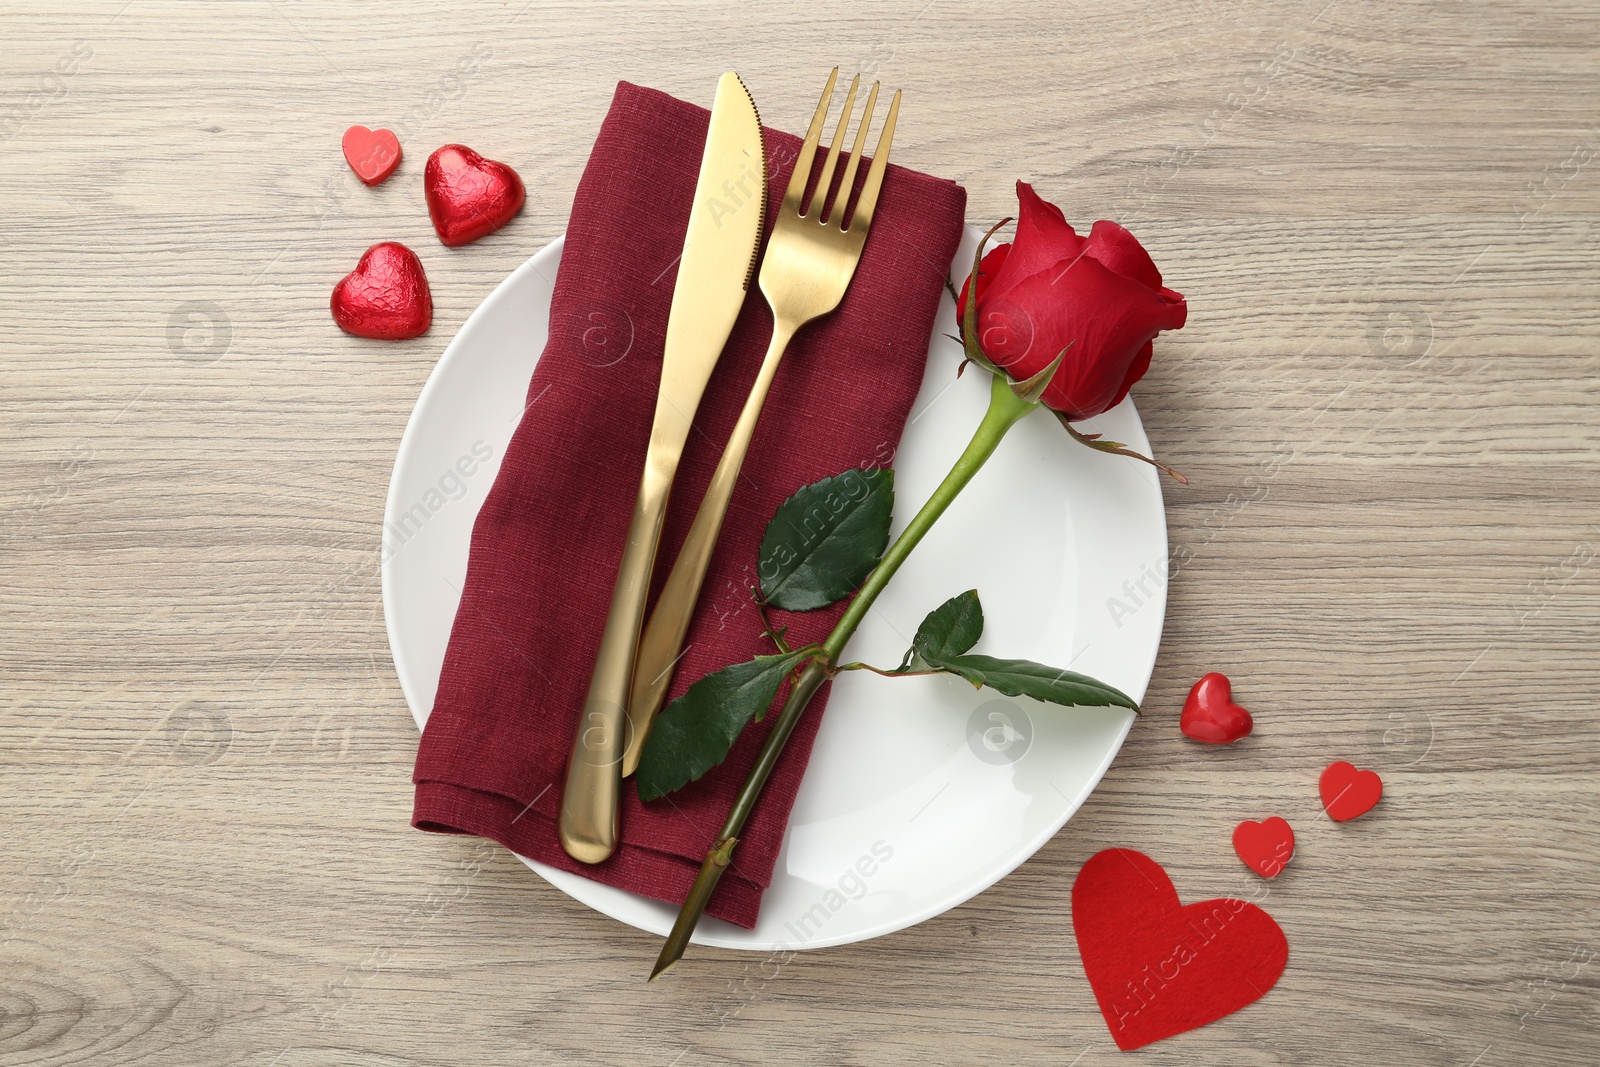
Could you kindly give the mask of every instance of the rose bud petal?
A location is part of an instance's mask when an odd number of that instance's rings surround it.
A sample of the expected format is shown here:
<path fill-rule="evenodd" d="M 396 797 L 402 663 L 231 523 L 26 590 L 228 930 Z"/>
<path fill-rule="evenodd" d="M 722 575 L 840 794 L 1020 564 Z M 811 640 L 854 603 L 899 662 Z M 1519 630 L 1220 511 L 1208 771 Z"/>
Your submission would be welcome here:
<path fill-rule="evenodd" d="M 1039 197 L 1029 184 L 1018 181 L 1019 208 L 1017 231 L 1002 271 L 997 263 L 995 297 L 1003 296 L 1016 284 L 1064 260 L 1074 258 L 1082 252 L 1085 242 L 1066 221 L 1060 209 Z"/>
<path fill-rule="evenodd" d="M 979 340 L 990 359 L 1019 381 L 1037 373 L 1065 350 L 1066 358 L 1041 400 L 1075 421 L 1092 417 L 1111 408 L 1149 365 L 1138 366 L 1145 347 L 1160 330 L 1181 328 L 1185 319 L 1185 304 L 1171 303 L 1142 284 L 1115 273 L 1087 254 L 1019 282 L 1007 296 L 979 306 Z"/>
<path fill-rule="evenodd" d="M 1148 254 L 1132 233 L 1116 222 L 1101 219 L 1093 224 L 1090 235 L 1082 251 L 1114 272 L 1136 281 L 1157 292 L 1163 289 L 1161 274 Z"/>
<path fill-rule="evenodd" d="M 1077 235 L 1058 208 L 1039 197 L 1027 184 L 1018 182 L 1019 216 L 1015 241 L 987 253 L 980 264 L 978 282 L 978 340 L 985 354 L 1015 379 L 1024 380 L 1041 371 L 1065 350 L 1065 360 L 1041 400 L 1074 421 L 1093 417 L 1120 403 L 1149 367 L 1156 333 L 1183 327 L 1187 311 L 1183 295 L 1164 287 L 1159 270 L 1135 237 L 1121 225 L 1105 220 L 1095 223 L 1087 239 Z M 958 297 L 958 321 L 965 315 L 966 284 Z"/>

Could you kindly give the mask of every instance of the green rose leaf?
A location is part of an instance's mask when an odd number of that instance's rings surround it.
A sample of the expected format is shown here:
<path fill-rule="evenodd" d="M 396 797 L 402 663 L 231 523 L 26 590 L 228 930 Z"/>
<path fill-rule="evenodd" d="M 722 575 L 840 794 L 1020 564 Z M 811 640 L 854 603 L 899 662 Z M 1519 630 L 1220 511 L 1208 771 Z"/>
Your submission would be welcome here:
<path fill-rule="evenodd" d="M 1137 703 L 1117 689 L 1087 676 L 1031 661 L 968 654 L 982 634 L 984 626 L 983 610 L 976 590 L 970 590 L 948 600 L 926 616 L 919 628 L 904 662 L 890 674 L 916 673 L 931 670 L 959 675 L 977 687 L 988 687 L 1010 696 L 1024 696 L 1060 705 L 1092 707 L 1121 706 L 1139 712 Z"/>
<path fill-rule="evenodd" d="M 786 611 L 808 611 L 832 605 L 857 589 L 879 560 L 888 543 L 893 500 L 893 472 L 885 469 L 852 469 L 800 489 L 781 505 L 767 528 L 760 550 L 758 577 L 765 602 Z"/>
<path fill-rule="evenodd" d="M 1138 704 L 1121 691 L 1087 676 L 1027 660 L 997 658 L 981 655 L 962 655 L 934 658 L 924 657 L 932 668 L 960 675 L 977 687 L 988 687 L 1009 696 L 1024 696 L 1059 705 L 1093 707 L 1120 706 L 1139 712 Z"/>
<path fill-rule="evenodd" d="M 973 589 L 952 598 L 929 614 L 920 625 L 913 640 L 912 651 L 930 664 L 937 660 L 961 655 L 969 651 L 981 636 L 984 624 L 983 614 L 977 591 Z"/>
<path fill-rule="evenodd" d="M 645 742 L 636 778 L 639 797 L 650 802 L 677 790 L 721 763 L 748 721 L 765 713 L 790 669 L 813 652 L 804 650 L 781 655 L 759 656 L 752 661 L 733 665 L 702 677 L 658 715 Z"/>

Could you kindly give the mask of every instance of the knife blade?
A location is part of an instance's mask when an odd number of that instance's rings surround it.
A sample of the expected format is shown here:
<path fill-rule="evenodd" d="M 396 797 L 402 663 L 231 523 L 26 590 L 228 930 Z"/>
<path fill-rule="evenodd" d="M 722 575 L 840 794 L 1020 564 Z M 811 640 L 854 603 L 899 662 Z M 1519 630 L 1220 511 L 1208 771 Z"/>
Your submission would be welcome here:
<path fill-rule="evenodd" d="M 599 863 L 616 848 L 627 704 L 650 578 L 670 490 L 699 402 L 740 310 L 753 274 L 766 210 L 766 161 L 760 119 L 750 95 L 737 74 L 729 71 L 719 80 L 669 313 L 660 384 L 647 454 L 598 654 L 568 764 L 558 832 L 565 851 L 580 862 Z"/>

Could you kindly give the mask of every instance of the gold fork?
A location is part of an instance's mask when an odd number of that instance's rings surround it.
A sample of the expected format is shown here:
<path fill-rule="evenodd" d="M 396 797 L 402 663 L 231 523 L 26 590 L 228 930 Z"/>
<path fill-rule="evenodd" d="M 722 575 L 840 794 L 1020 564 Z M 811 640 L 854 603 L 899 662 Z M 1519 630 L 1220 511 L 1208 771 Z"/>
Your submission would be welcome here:
<path fill-rule="evenodd" d="M 826 203 L 860 83 L 859 74 L 853 80 L 813 196 L 805 203 L 806 190 L 838 74 L 836 66 L 829 76 L 792 173 L 762 264 L 758 283 L 774 317 L 771 342 L 758 375 L 654 611 L 641 638 L 628 708 L 631 729 L 622 769 L 624 776 L 634 772 L 653 718 L 663 702 L 738 475 L 781 358 L 794 334 L 805 324 L 837 308 L 860 260 L 887 165 L 902 93 L 895 91 L 854 215 L 846 211 L 880 89 L 874 81 L 835 197 Z"/>

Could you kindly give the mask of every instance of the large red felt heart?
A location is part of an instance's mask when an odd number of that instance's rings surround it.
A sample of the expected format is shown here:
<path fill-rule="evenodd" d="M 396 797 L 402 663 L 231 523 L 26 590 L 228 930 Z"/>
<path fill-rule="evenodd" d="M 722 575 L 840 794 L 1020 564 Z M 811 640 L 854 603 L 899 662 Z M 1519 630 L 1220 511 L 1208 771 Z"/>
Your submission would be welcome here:
<path fill-rule="evenodd" d="M 1207 743 L 1230 743 L 1249 734 L 1254 724 L 1249 711 L 1231 701 L 1231 683 L 1224 674 L 1212 672 L 1203 676 L 1192 688 L 1185 702 L 1180 718 L 1180 729 L 1187 737 Z"/>
<path fill-rule="evenodd" d="M 433 309 L 430 289 L 421 263 L 412 251 L 398 242 L 384 242 L 373 246 L 362 256 L 355 269 L 335 285 L 330 302 L 333 317 L 341 329 L 358 336 L 386 340 L 403 340 L 421 335 L 430 328 Z"/>
<path fill-rule="evenodd" d="M 1382 795 L 1381 777 L 1374 771 L 1358 769 L 1348 761 L 1337 761 L 1326 768 L 1319 780 L 1319 789 L 1325 811 L 1335 822 L 1349 821 L 1367 812 L 1378 803 Z"/>
<path fill-rule="evenodd" d="M 359 124 L 347 129 L 342 139 L 342 149 L 347 162 L 363 183 L 370 186 L 377 185 L 390 176 L 400 163 L 402 152 L 397 136 L 387 129 L 372 130 Z"/>
<path fill-rule="evenodd" d="M 1295 840 L 1292 828 L 1283 818 L 1274 816 L 1260 822 L 1245 820 L 1235 828 L 1232 840 L 1236 852 L 1246 865 L 1266 878 L 1273 878 L 1282 871 L 1293 856 Z"/>
<path fill-rule="evenodd" d="M 468 147 L 449 143 L 436 150 L 429 158 L 425 167 L 424 186 L 429 213 L 440 240 L 447 246 L 465 245 L 499 229 L 518 213 L 525 201 L 525 189 L 520 178 L 512 168 L 502 163 L 486 159 Z"/>
<path fill-rule="evenodd" d="M 1286 965 L 1289 950 L 1282 930 L 1264 910 L 1242 900 L 1213 899 L 1182 907 L 1176 890 L 1162 867 L 1140 852 L 1117 848 L 1096 853 L 1082 868 L 1072 889 L 1072 919 L 1086 974 L 1114 1040 L 1125 1051 L 1213 1022 L 1258 1000 L 1274 985 Z"/>

